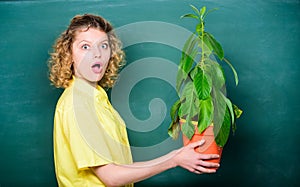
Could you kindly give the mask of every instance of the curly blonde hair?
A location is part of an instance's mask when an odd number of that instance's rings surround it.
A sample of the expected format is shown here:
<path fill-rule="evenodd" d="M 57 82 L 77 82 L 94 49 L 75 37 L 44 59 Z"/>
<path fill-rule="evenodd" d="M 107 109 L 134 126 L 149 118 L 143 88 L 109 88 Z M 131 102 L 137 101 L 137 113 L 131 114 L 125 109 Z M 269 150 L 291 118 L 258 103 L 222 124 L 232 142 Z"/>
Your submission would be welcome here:
<path fill-rule="evenodd" d="M 125 55 L 121 48 L 122 46 L 120 40 L 116 36 L 110 23 L 102 17 L 90 14 L 76 15 L 71 21 L 69 26 L 58 38 L 53 46 L 54 52 L 50 54 L 50 58 L 48 62 L 49 70 L 49 78 L 53 85 L 58 88 L 65 88 L 69 86 L 71 80 L 74 73 L 73 63 L 72 56 L 72 44 L 74 41 L 76 31 L 85 31 L 91 28 L 98 29 L 106 33 L 108 37 L 111 50 L 111 56 L 105 73 L 102 79 L 97 83 L 105 89 L 113 87 L 118 77 L 119 70 L 126 64 L 124 59 Z"/>

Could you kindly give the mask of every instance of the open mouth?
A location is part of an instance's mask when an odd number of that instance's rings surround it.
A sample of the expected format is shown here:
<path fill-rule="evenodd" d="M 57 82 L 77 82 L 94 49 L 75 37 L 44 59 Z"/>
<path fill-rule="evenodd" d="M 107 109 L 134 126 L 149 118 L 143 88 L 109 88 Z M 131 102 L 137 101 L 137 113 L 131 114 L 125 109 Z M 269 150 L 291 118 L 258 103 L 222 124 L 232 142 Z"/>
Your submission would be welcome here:
<path fill-rule="evenodd" d="M 99 63 L 95 63 L 95 64 L 91 66 L 93 72 L 98 74 L 99 73 L 101 72 L 102 68 L 101 69 L 101 64 Z"/>
<path fill-rule="evenodd" d="M 91 67 L 94 68 L 100 68 L 100 64 L 95 64 Z"/>

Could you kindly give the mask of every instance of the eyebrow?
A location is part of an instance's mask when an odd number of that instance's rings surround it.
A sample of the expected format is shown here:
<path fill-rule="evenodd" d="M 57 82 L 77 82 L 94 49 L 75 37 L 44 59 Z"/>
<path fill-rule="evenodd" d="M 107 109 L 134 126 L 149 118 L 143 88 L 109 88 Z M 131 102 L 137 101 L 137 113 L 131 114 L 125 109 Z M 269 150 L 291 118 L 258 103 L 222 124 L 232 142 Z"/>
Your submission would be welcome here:
<path fill-rule="evenodd" d="M 88 40 L 82 40 L 77 43 L 80 44 L 84 42 L 91 43 L 89 44 L 94 44 L 94 43 Z M 102 39 L 104 40 L 95 41 L 98 43 L 108 42 L 110 40 L 106 39 Z"/>

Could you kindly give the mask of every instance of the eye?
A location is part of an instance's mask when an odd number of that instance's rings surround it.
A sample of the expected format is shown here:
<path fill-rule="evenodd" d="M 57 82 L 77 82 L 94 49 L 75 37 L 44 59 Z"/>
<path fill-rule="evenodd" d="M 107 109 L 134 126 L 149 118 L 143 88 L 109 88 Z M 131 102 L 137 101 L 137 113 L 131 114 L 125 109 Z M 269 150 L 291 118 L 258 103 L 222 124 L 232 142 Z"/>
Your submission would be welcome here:
<path fill-rule="evenodd" d="M 91 47 L 87 44 L 83 44 L 81 47 L 81 49 L 87 50 Z"/>
<path fill-rule="evenodd" d="M 102 49 L 107 49 L 109 47 L 108 43 L 103 43 L 101 46 Z"/>

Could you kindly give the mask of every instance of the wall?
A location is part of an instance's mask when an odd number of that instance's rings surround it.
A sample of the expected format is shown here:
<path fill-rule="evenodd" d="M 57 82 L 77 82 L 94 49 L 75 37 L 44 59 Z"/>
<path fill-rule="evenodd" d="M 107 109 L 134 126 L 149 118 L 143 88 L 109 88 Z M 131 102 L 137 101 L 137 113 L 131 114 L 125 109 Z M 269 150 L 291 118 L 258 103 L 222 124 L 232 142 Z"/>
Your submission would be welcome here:
<path fill-rule="evenodd" d="M 169 140 L 166 132 L 170 121 L 169 108 L 176 97 L 174 86 L 174 75 L 180 56 L 180 45 L 186 31 L 193 31 L 193 20 L 179 20 L 180 15 L 190 12 L 189 4 L 200 6 L 205 5 L 209 8 L 220 8 L 207 17 L 206 27 L 223 45 L 226 56 L 238 70 L 240 84 L 235 88 L 230 69 L 224 68 L 229 81 L 227 93 L 244 111 L 242 118 L 238 120 L 238 129 L 235 135 L 231 137 L 223 152 L 221 167 L 215 175 L 196 175 L 179 168 L 173 169 L 139 183 L 135 186 L 188 186 L 192 185 L 211 186 L 223 185 L 236 186 L 299 186 L 297 163 L 300 151 L 296 143 L 300 138 L 299 95 L 300 66 L 298 57 L 300 40 L 299 34 L 300 24 L 300 0 L 268 0 L 264 1 L 212 0 L 197 1 L 191 0 L 176 1 L 166 0 L 134 0 L 130 1 L 74 1 L 70 2 L 52 1 L 0 1 L 0 8 L 0 124 L 0 139 L 1 145 L 0 168 L 0 186 L 56 186 L 52 148 L 52 122 L 56 102 L 62 91 L 51 87 L 47 77 L 47 60 L 55 39 L 66 27 L 73 16 L 77 14 L 88 13 L 100 14 L 112 22 L 117 29 L 124 44 L 128 64 L 123 70 L 118 85 L 108 93 L 113 103 L 127 123 L 129 136 L 135 160 L 143 160 L 156 157 L 181 146 L 181 142 Z"/>

